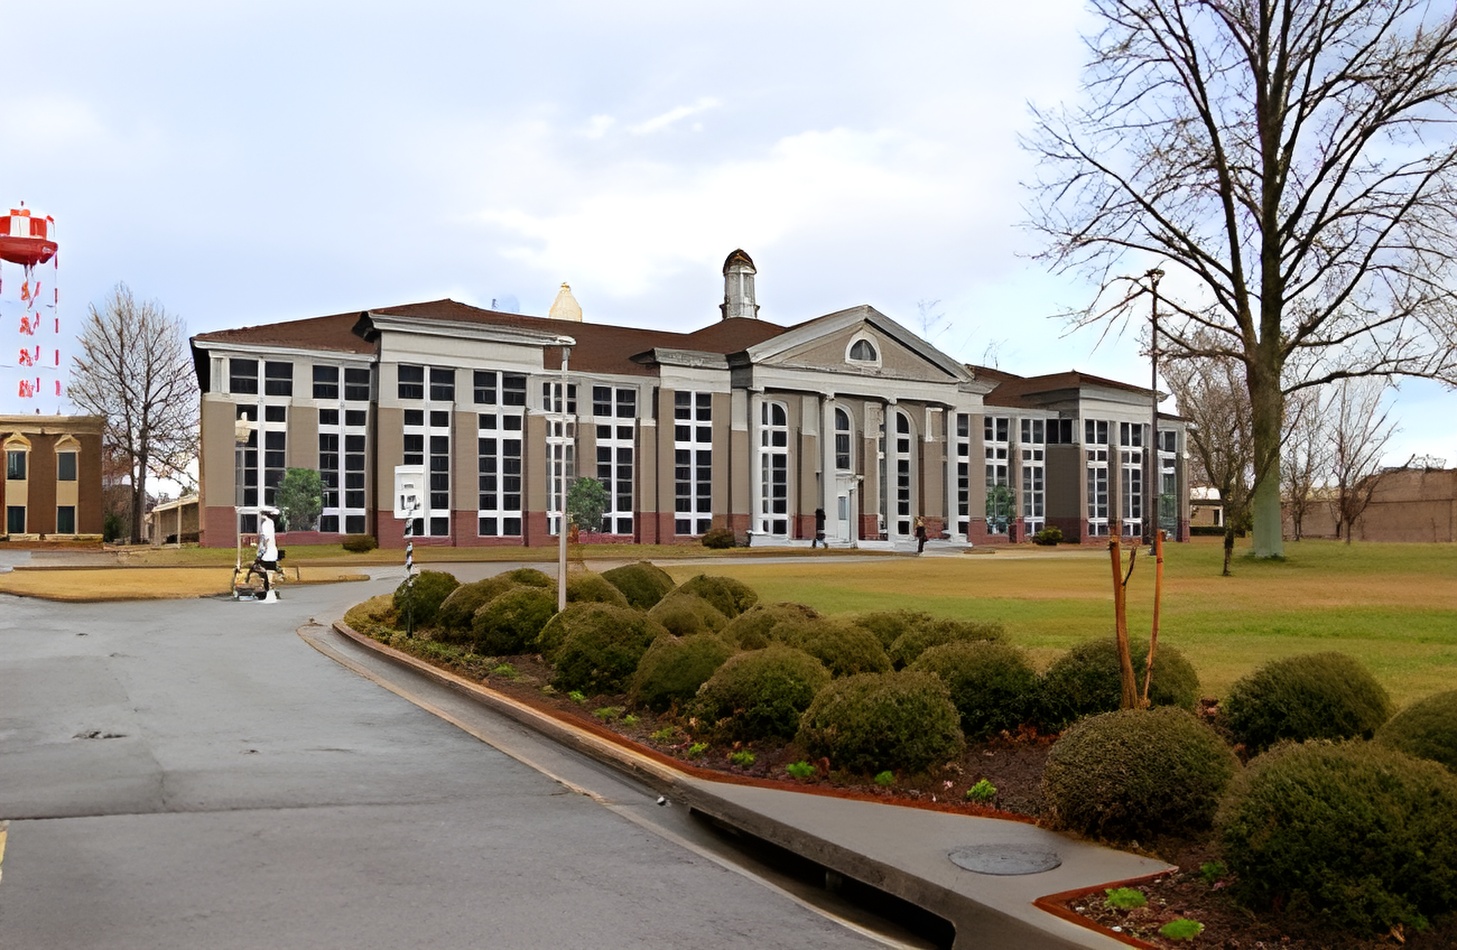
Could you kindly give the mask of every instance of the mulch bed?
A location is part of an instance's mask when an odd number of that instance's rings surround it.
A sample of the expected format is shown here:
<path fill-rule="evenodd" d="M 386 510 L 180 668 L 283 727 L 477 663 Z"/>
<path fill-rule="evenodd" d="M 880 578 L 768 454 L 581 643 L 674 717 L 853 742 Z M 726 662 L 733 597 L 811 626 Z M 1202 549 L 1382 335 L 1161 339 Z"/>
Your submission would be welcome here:
<path fill-rule="evenodd" d="M 1040 779 L 1054 737 L 1027 732 L 969 745 L 961 758 L 919 776 L 899 776 L 888 786 L 831 769 L 829 762 L 812 762 L 814 775 L 800 780 L 789 777 L 785 766 L 807 760 L 803 750 L 791 742 L 756 742 L 745 746 L 697 748 L 669 717 L 630 716 L 624 696 L 596 696 L 579 701 L 543 688 L 550 678 L 551 668 L 533 655 L 500 658 L 515 674 L 474 676 L 491 689 L 524 704 L 632 744 L 655 756 L 679 763 L 688 771 L 735 781 L 908 806 L 1034 822 L 1045 812 Z M 1445 920 L 1421 932 L 1396 930 L 1381 935 L 1355 935 L 1334 929 L 1319 918 L 1287 910 L 1256 913 L 1238 906 L 1230 896 L 1231 875 L 1222 869 L 1218 844 L 1210 834 L 1201 838 L 1159 840 L 1134 848 L 1178 867 L 1175 872 L 1135 885 L 1147 898 L 1146 906 L 1125 911 L 1110 907 L 1102 890 L 1059 897 L 1060 907 L 1134 946 L 1166 948 L 1192 947 L 1255 950 L 1261 948 L 1374 950 L 1402 946 L 1423 950 L 1457 949 L 1457 920 Z M 1193 940 L 1170 940 L 1159 935 L 1159 928 L 1178 917 L 1200 922 L 1205 929 Z M 987 803 L 966 802 L 966 791 L 983 778 L 996 787 L 995 797 Z M 752 752 L 752 764 L 734 764 L 731 754 Z"/>

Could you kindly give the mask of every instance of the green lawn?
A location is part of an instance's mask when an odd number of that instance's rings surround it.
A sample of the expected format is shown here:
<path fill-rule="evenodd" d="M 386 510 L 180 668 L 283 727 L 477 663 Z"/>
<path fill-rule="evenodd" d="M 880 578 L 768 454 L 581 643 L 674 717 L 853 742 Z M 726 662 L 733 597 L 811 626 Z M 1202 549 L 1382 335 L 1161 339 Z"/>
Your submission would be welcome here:
<path fill-rule="evenodd" d="M 1301 653 L 1332 650 L 1348 653 L 1367 665 L 1401 704 L 1457 686 L 1457 545 L 1345 544 L 1307 541 L 1288 544 L 1285 562 L 1255 562 L 1238 551 L 1232 577 L 1220 577 L 1221 553 L 1217 538 L 1166 546 L 1160 643 L 1177 647 L 1199 670 L 1206 695 L 1221 696 L 1235 680 L 1270 659 Z M 762 564 L 737 560 L 714 566 L 713 572 L 734 576 L 755 587 L 764 602 L 797 601 L 829 613 L 902 608 L 923 610 L 938 615 L 999 620 L 1013 642 L 1028 648 L 1043 665 L 1072 643 L 1112 633 L 1112 564 L 1106 551 L 1061 549 L 980 556 L 904 559 L 891 562 Z M 1140 553 L 1129 586 L 1130 632 L 1146 640 L 1151 625 L 1154 569 L 1152 558 Z M 678 581 L 703 571 L 700 566 L 663 564 Z"/>

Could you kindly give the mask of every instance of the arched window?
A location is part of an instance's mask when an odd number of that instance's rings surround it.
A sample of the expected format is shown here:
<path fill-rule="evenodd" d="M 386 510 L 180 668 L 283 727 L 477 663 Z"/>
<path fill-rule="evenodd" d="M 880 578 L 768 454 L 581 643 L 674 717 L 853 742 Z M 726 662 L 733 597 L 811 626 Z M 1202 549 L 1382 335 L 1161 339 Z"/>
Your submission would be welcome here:
<path fill-rule="evenodd" d="M 844 408 L 835 408 L 835 431 L 834 435 L 835 467 L 840 472 L 852 472 L 854 462 L 852 450 L 853 441 L 850 415 Z"/>
<path fill-rule="evenodd" d="M 765 401 L 761 407 L 760 448 L 761 506 L 758 531 L 766 535 L 787 536 L 789 528 L 788 515 L 789 484 L 788 419 L 787 409 L 783 403 Z"/>
<path fill-rule="evenodd" d="M 847 357 L 850 362 L 869 363 L 879 363 L 879 354 L 873 342 L 869 338 L 861 337 L 854 340 L 850 345 Z"/>

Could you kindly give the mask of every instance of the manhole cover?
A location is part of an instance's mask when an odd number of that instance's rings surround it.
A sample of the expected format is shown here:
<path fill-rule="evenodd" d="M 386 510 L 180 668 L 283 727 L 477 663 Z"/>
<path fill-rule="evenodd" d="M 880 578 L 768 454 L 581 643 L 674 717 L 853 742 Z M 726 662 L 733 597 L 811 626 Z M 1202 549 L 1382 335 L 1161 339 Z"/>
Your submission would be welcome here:
<path fill-rule="evenodd" d="M 1062 862 L 1055 852 L 1029 847 L 1006 844 L 986 844 L 961 847 L 949 853 L 950 860 L 961 868 L 979 873 L 995 875 L 1019 875 L 1040 873 L 1057 868 Z"/>

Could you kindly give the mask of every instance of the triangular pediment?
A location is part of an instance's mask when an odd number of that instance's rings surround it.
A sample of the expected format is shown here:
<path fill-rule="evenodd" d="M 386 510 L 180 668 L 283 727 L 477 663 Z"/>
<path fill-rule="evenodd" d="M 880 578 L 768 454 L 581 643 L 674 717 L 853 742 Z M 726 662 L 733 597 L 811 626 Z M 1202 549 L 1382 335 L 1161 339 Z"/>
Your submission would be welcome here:
<path fill-rule="evenodd" d="M 785 332 L 748 349 L 746 353 L 752 364 L 835 373 L 931 382 L 968 382 L 974 378 L 966 367 L 872 307 L 863 305 L 834 313 L 796 325 Z"/>

